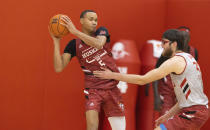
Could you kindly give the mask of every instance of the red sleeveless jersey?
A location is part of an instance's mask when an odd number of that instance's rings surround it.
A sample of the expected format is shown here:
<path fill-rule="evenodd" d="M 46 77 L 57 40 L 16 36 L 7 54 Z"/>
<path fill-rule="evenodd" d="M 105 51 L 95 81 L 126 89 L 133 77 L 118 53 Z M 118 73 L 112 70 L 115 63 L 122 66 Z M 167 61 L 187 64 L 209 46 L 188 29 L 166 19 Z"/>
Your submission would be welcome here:
<path fill-rule="evenodd" d="M 102 70 L 101 67 L 104 67 L 109 69 L 114 72 L 119 72 L 116 65 L 111 53 L 110 46 L 109 48 L 110 44 L 106 42 L 102 49 L 98 49 L 85 44 L 84 42 L 79 39 L 76 39 L 76 55 L 78 59 L 82 69 L 85 75 L 85 88 L 107 89 L 109 89 L 115 87 L 118 83 L 118 81 L 114 80 L 110 80 L 100 79 L 96 77 L 93 75 L 93 71 L 98 70 Z"/>

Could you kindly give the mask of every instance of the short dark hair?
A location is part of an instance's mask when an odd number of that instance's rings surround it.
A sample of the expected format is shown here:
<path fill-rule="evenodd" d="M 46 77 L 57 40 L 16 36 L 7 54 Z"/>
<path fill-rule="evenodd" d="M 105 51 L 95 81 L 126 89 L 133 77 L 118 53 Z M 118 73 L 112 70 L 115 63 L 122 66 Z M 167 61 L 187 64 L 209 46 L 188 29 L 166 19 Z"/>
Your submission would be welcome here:
<path fill-rule="evenodd" d="M 185 42 L 183 34 L 177 29 L 169 29 L 163 33 L 162 38 L 164 38 L 170 40 L 171 42 L 175 42 L 176 40 L 177 44 L 177 50 L 180 50 L 185 51 Z"/>
<path fill-rule="evenodd" d="M 97 13 L 93 10 L 85 10 L 81 13 L 80 18 L 84 18 L 85 14 L 89 12 L 92 12 Z"/>

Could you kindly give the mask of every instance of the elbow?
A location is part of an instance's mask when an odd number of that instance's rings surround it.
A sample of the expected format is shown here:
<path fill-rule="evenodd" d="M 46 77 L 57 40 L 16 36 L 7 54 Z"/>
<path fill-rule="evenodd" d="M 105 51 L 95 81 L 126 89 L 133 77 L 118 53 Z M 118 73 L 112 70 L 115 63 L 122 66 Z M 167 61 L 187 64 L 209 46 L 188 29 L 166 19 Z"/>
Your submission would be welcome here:
<path fill-rule="evenodd" d="M 139 81 L 135 84 L 141 85 L 145 85 L 147 84 L 141 81 Z"/>
<path fill-rule="evenodd" d="M 101 45 L 97 45 L 96 48 L 98 49 L 102 49 L 104 47 Z"/>
<path fill-rule="evenodd" d="M 106 44 L 101 41 L 97 43 L 96 46 L 97 49 L 102 49 L 104 44 Z"/>
<path fill-rule="evenodd" d="M 142 82 L 141 81 L 140 85 L 146 85 L 148 83 Z"/>
<path fill-rule="evenodd" d="M 140 85 L 146 85 L 147 83 L 147 82 L 142 80 L 142 79 L 138 80 L 137 79 L 137 84 Z"/>

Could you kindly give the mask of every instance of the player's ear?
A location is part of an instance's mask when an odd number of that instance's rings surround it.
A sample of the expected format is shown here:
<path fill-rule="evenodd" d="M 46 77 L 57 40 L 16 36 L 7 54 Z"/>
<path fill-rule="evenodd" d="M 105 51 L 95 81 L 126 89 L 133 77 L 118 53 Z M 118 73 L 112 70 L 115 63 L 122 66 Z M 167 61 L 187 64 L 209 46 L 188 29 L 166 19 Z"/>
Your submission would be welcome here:
<path fill-rule="evenodd" d="M 84 19 L 82 18 L 80 18 L 80 23 L 83 24 L 84 23 Z"/>
<path fill-rule="evenodd" d="M 172 45 L 174 48 L 177 48 L 177 42 L 175 40 Z"/>
<path fill-rule="evenodd" d="M 174 45 L 176 48 L 177 46 L 177 42 L 175 40 Z"/>

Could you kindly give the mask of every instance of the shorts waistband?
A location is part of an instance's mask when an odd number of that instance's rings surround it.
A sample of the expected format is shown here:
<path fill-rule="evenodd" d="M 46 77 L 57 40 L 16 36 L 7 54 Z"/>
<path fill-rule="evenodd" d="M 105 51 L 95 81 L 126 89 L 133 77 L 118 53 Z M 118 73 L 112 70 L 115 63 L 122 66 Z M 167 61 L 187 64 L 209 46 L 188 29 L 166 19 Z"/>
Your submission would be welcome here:
<path fill-rule="evenodd" d="M 199 108 L 204 107 L 208 109 L 209 108 L 208 104 L 206 105 L 194 105 L 187 107 L 184 108 Z"/>
<path fill-rule="evenodd" d="M 89 89 L 94 90 L 109 90 L 118 89 L 118 87 L 116 86 L 112 86 L 114 87 L 106 88 L 84 88 L 84 90 L 91 90 Z"/>

